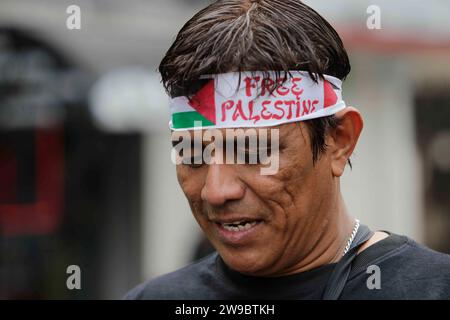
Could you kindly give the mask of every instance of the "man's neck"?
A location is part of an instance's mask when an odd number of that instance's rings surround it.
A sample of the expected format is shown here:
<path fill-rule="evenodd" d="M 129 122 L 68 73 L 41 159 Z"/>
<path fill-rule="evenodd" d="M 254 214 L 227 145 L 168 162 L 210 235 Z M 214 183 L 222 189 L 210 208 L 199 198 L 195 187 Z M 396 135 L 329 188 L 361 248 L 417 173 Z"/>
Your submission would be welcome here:
<path fill-rule="evenodd" d="M 323 228 L 319 237 L 309 254 L 304 257 L 299 263 L 275 276 L 285 276 L 303 272 L 328 264 L 338 262 L 343 255 L 346 246 L 351 236 L 357 220 L 349 215 L 341 198 L 336 208 L 340 208 L 331 217 Z M 375 231 L 371 238 L 361 245 L 357 253 L 358 254 L 377 242 L 382 240 L 390 235 L 381 231 Z"/>

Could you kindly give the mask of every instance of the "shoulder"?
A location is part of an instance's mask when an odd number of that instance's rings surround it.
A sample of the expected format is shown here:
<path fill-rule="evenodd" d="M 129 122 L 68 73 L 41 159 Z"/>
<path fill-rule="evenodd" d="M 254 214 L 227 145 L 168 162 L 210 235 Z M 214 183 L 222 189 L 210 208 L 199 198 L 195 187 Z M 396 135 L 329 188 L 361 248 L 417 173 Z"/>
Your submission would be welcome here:
<path fill-rule="evenodd" d="M 423 277 L 436 278 L 446 278 L 450 281 L 450 255 L 448 254 L 436 251 L 417 242 L 407 237 L 406 247 L 403 255 L 400 256 L 401 260 L 408 263 L 407 267 L 411 275 L 422 275 Z"/>
<path fill-rule="evenodd" d="M 164 300 L 193 299 L 198 299 L 195 295 L 200 292 L 204 292 L 206 288 L 201 288 L 210 281 L 213 276 L 215 261 L 218 253 L 214 252 L 207 256 L 184 267 L 170 273 L 165 274 L 149 280 L 137 286 L 128 292 L 123 298 L 127 300 L 138 300 L 142 299 L 151 300 Z"/>
<path fill-rule="evenodd" d="M 390 266 L 386 264 L 387 269 L 385 280 L 389 288 L 396 289 L 402 298 L 411 299 L 450 299 L 450 255 L 433 250 L 407 237 L 407 240 L 404 250 L 397 255 Z"/>
<path fill-rule="evenodd" d="M 391 234 L 389 237 L 378 242 L 372 246 L 366 249 L 367 253 L 358 263 L 357 270 L 353 270 L 352 275 L 349 279 L 349 295 L 351 290 L 355 290 L 359 293 L 361 297 L 369 298 L 392 299 L 450 299 L 450 255 L 433 250 L 403 235 Z M 381 289 L 377 290 L 367 290 L 366 282 L 370 280 L 373 273 L 368 267 L 376 265 L 380 278 Z M 356 290 L 357 286 L 362 289 Z"/>
<path fill-rule="evenodd" d="M 364 261 L 372 260 L 371 263 L 383 262 L 406 269 L 416 270 L 416 271 L 421 273 L 426 272 L 430 276 L 439 276 L 450 277 L 450 255 L 448 254 L 436 251 L 424 245 L 418 243 L 414 240 L 406 236 L 392 233 L 387 237 L 382 239 L 366 249 L 367 252 L 362 252 L 361 257 L 366 255 L 371 259 L 361 259 Z M 438 274 L 434 274 L 430 271 L 436 271 L 441 270 Z"/>

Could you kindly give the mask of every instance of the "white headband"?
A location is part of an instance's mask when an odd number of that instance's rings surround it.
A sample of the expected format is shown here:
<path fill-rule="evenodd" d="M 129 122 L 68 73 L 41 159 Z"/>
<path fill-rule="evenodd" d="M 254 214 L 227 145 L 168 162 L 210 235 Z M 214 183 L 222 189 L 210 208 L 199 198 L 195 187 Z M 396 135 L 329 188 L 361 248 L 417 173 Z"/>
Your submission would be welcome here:
<path fill-rule="evenodd" d="M 251 127 L 264 127 L 328 116 L 336 113 L 346 107 L 341 95 L 342 81 L 329 75 L 324 75 L 325 82 L 318 77 L 318 82 L 314 82 L 306 71 L 290 71 L 288 77 L 284 83 L 271 92 L 277 75 L 273 70 L 269 72 L 242 72 L 240 76 L 238 72 L 220 74 L 201 77 L 209 80 L 190 100 L 183 96 L 170 99 L 171 120 L 169 124 L 170 128 L 175 131 L 199 129 Z M 285 79 L 281 76 L 280 83 Z"/>

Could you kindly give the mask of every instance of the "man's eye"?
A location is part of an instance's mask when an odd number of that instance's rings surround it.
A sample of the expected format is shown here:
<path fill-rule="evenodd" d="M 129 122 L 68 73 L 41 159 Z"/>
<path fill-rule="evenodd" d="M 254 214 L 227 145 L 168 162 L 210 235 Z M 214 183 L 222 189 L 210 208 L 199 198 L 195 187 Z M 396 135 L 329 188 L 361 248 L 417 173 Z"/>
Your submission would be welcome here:
<path fill-rule="evenodd" d="M 201 156 L 192 156 L 194 157 L 187 158 L 183 158 L 183 164 L 185 164 L 193 168 L 197 168 L 202 166 L 204 164 L 203 159 Z"/>
<path fill-rule="evenodd" d="M 258 164 L 267 164 L 270 159 L 270 158 L 272 154 L 272 150 L 269 148 L 265 149 L 261 149 L 259 152 L 258 160 Z"/>
<path fill-rule="evenodd" d="M 237 153 L 237 157 L 240 161 L 240 163 L 251 164 L 261 164 L 267 162 L 268 156 L 269 158 L 271 153 L 270 149 L 266 149 L 264 150 L 261 149 L 257 150 L 249 150 L 241 151 Z"/>

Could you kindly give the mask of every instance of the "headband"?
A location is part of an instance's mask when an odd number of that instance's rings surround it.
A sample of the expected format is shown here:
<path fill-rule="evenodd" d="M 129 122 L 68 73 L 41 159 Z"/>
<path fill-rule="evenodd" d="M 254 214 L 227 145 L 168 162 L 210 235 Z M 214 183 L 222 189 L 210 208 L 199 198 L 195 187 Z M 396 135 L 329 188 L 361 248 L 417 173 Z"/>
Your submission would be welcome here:
<path fill-rule="evenodd" d="M 336 113 L 346 107 L 341 95 L 342 83 L 340 79 L 324 74 L 324 81 L 318 77 L 316 83 L 306 71 L 290 71 L 287 78 L 281 76 L 277 80 L 275 71 L 267 72 L 235 72 L 213 75 L 207 75 L 200 77 L 207 83 L 191 98 L 181 96 L 170 99 L 170 105 L 171 119 L 169 123 L 169 128 L 176 131 L 198 129 L 253 127 L 264 127 L 328 116 Z"/>

